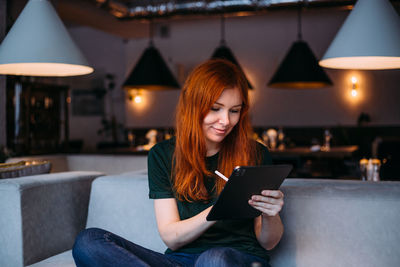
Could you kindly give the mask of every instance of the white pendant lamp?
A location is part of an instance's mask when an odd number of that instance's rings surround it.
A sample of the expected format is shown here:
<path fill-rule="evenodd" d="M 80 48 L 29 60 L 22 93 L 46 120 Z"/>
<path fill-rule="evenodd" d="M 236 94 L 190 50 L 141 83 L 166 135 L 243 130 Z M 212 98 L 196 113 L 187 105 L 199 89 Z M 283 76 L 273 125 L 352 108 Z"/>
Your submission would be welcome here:
<path fill-rule="evenodd" d="M 319 63 L 322 67 L 340 69 L 359 69 L 366 70 L 395 69 L 400 68 L 400 20 L 399 16 L 391 4 L 388 0 L 358 0 L 353 9 L 347 18 L 323 57 Z"/>
<path fill-rule="evenodd" d="M 51 4 L 48 0 L 30 0 L 27 4 L 10 30 L 0 46 L 0 74 L 31 76 L 72 76 L 88 74 L 94 71 L 89 65 L 87 61 L 73 41 L 65 27 Z"/>

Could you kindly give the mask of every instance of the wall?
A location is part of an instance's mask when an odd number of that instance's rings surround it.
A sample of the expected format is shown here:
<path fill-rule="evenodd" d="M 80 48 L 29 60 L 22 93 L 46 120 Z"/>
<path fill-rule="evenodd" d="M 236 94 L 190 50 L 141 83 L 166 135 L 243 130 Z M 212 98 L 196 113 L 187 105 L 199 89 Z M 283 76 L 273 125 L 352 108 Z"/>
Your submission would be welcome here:
<path fill-rule="evenodd" d="M 89 75 L 80 77 L 60 78 L 59 82 L 70 86 L 71 91 L 76 90 L 100 88 L 105 88 L 105 78 L 106 74 L 111 74 L 115 76 L 116 85 L 114 90 L 107 93 L 105 97 L 105 118 L 110 120 L 113 113 L 119 123 L 124 123 L 125 119 L 125 112 L 124 101 L 125 95 L 121 88 L 125 73 L 124 39 L 87 27 L 75 27 L 69 29 L 71 35 L 89 62 L 94 67 L 95 72 Z M 105 141 L 111 141 L 111 135 L 100 135 L 96 132 L 102 128 L 102 120 L 103 116 L 77 116 L 72 113 L 72 107 L 74 100 L 72 95 L 72 102 L 70 106 L 70 139 L 84 139 L 85 150 L 94 150 L 98 142 Z M 120 133 L 120 139 L 122 139 L 122 133 Z"/>
<path fill-rule="evenodd" d="M 325 70 L 335 85 L 331 87 L 315 90 L 285 90 L 268 88 L 267 84 L 293 42 L 297 35 L 297 11 L 276 11 L 263 15 L 248 17 L 231 17 L 226 19 L 226 41 L 240 63 L 250 81 L 255 88 L 251 93 L 253 106 L 252 121 L 254 126 L 318 126 L 355 125 L 360 112 L 370 113 L 372 125 L 400 125 L 400 91 L 398 87 L 399 77 L 399 70 L 373 71 L 339 70 Z M 196 65 L 210 57 L 215 48 L 219 45 L 220 35 L 220 20 L 217 16 L 206 19 L 186 19 L 157 21 L 157 28 L 162 25 L 169 27 L 170 33 L 169 38 L 162 38 L 157 34 L 154 39 L 154 43 L 182 84 L 188 72 Z M 148 40 L 142 39 L 124 41 L 120 38 L 87 28 L 72 28 L 71 33 L 96 69 L 97 75 L 102 72 L 116 73 L 118 86 L 122 84 L 124 79 L 129 73 L 148 44 Z M 134 104 L 124 97 L 124 91 L 117 88 L 113 95 L 113 99 L 119 108 L 117 112 L 119 121 L 132 128 L 156 127 L 172 127 L 174 111 L 180 91 L 143 92 L 143 101 L 140 105 Z M 329 9 L 315 9 L 303 12 L 303 38 L 310 46 L 317 58 L 321 58 L 349 12 Z M 95 132 L 99 127 L 99 118 L 81 118 L 71 116 L 71 138 L 84 138 L 93 144 L 101 137 L 95 137 Z M 350 98 L 350 79 L 353 74 L 359 79 L 359 97 L 355 99 Z M 72 87 L 77 87 L 75 82 L 71 82 Z"/>
<path fill-rule="evenodd" d="M 276 11 L 266 15 L 249 17 L 235 17 L 226 19 L 226 40 L 251 82 L 255 88 L 252 92 L 253 106 L 252 120 L 254 125 L 261 126 L 275 125 L 292 126 L 313 126 L 354 125 L 361 112 L 370 113 L 373 125 L 400 125 L 399 97 L 400 93 L 398 86 L 400 70 L 372 71 L 334 70 L 326 69 L 328 75 L 334 83 L 333 87 L 316 90 L 303 90 L 299 91 L 267 88 L 267 84 L 297 36 L 296 11 Z M 220 18 L 212 18 L 207 20 L 175 21 L 165 22 L 170 28 L 170 38 L 163 39 L 155 38 L 155 44 L 175 72 L 179 65 L 187 72 L 200 62 L 209 58 L 214 50 L 219 45 L 220 33 Z M 303 12 L 303 38 L 310 46 L 317 58 L 321 58 L 347 15 L 347 11 L 319 10 L 315 9 Z M 146 111 L 137 112 L 132 103 L 127 102 L 126 125 L 132 127 L 171 126 L 171 118 L 178 96 L 177 92 L 150 92 L 146 97 L 150 104 Z M 126 44 L 127 61 L 131 64 L 137 60 L 138 46 L 143 50 L 147 43 L 139 41 L 131 41 Z M 359 96 L 356 100 L 350 97 L 350 79 L 353 74 L 359 79 Z"/>

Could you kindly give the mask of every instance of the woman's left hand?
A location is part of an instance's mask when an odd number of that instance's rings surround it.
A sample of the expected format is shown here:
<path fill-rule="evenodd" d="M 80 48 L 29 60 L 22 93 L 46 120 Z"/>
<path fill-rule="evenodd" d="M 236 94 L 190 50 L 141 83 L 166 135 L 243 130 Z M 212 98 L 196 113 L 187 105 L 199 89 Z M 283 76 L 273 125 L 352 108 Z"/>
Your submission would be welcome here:
<path fill-rule="evenodd" d="M 262 215 L 273 216 L 271 217 L 278 215 L 282 208 L 284 204 L 283 197 L 284 199 L 284 194 L 279 190 L 263 190 L 260 195 L 253 195 L 249 201 L 248 200 L 249 205 L 262 212 L 264 214 Z"/>

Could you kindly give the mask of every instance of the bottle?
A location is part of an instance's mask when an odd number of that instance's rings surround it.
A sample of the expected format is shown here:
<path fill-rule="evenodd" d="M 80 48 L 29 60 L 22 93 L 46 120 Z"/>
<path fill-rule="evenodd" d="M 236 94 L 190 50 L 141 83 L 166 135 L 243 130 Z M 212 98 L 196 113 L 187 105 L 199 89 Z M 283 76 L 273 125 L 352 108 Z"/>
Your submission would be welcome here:
<path fill-rule="evenodd" d="M 275 129 L 271 128 L 269 130 L 268 128 L 266 135 L 267 133 L 269 144 L 269 148 L 273 150 L 277 147 L 277 131 Z"/>
<path fill-rule="evenodd" d="M 373 158 L 371 159 L 369 159 L 367 167 L 367 180 L 376 182 L 379 181 L 380 181 L 380 169 L 381 163 L 379 159 Z"/>
<path fill-rule="evenodd" d="M 365 158 L 362 158 L 359 162 L 359 166 L 360 170 L 361 178 L 362 181 L 366 181 L 367 179 L 367 166 L 369 161 Z"/>
<path fill-rule="evenodd" d="M 281 150 L 285 149 L 285 145 L 284 141 L 285 135 L 282 128 L 280 127 L 278 130 L 278 149 Z"/>
<path fill-rule="evenodd" d="M 329 151 L 330 149 L 330 141 L 332 137 L 332 136 L 329 130 L 327 128 L 324 132 L 324 143 L 321 149 L 323 151 Z"/>

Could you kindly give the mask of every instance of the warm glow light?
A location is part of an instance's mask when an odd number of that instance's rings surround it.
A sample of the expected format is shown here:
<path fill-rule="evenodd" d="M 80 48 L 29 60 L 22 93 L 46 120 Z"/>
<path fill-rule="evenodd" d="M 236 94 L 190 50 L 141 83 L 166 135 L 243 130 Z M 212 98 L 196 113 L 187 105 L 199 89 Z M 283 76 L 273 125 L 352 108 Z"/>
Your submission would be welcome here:
<path fill-rule="evenodd" d="M 319 65 L 326 68 L 345 69 L 352 69 L 369 70 L 392 69 L 396 69 L 400 68 L 400 57 L 394 57 L 372 56 L 367 56 L 363 57 L 342 57 L 330 58 L 324 59 L 319 62 Z"/>
<path fill-rule="evenodd" d="M 253 91 L 256 91 L 254 90 L 248 90 L 248 96 L 250 104 L 250 106 L 254 106 L 257 101 L 257 96 L 256 98 L 257 93 Z"/>
<path fill-rule="evenodd" d="M 357 97 L 358 93 L 357 88 L 358 87 L 357 84 L 357 78 L 354 76 L 352 76 L 351 79 L 352 84 L 351 95 L 353 97 Z"/>
<path fill-rule="evenodd" d="M 142 101 L 142 97 L 140 95 L 136 95 L 134 98 L 134 102 L 137 103 L 141 103 Z"/>
<path fill-rule="evenodd" d="M 360 105 L 366 101 L 368 96 L 368 91 L 365 87 L 365 83 L 366 79 L 365 72 L 356 71 L 352 70 L 347 72 L 344 76 L 341 84 L 342 90 L 342 96 L 343 100 L 347 103 L 347 108 L 352 109 L 356 112 L 360 107 Z"/>
<path fill-rule="evenodd" d="M 131 112 L 137 116 L 144 114 L 148 110 L 150 103 L 152 99 L 152 95 L 146 90 L 140 89 L 133 89 L 129 90 L 128 91 L 128 112 Z"/>
<path fill-rule="evenodd" d="M 132 89 L 134 90 L 130 90 L 129 96 L 129 100 L 133 101 L 134 103 L 139 104 L 143 102 L 142 90 L 140 89 Z"/>
<path fill-rule="evenodd" d="M 93 72 L 93 68 L 88 66 L 60 63 L 15 63 L 11 64 L 0 64 L 0 74 L 16 75 L 27 76 L 41 76 L 45 77 L 50 76 L 56 76 L 61 77 L 83 75 L 88 74 Z"/>

